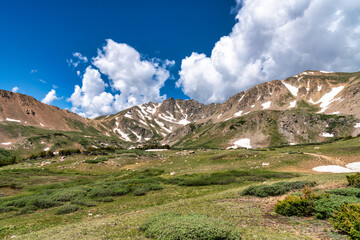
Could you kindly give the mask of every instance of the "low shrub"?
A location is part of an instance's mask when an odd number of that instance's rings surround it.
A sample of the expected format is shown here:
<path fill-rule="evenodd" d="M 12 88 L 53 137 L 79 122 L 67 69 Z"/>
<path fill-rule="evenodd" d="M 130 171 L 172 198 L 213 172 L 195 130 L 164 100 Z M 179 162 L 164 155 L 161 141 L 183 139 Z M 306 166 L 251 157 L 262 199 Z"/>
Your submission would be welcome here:
<path fill-rule="evenodd" d="M 241 239 L 240 233 L 231 225 L 219 219 L 213 218 L 203 215 L 191 214 L 193 215 L 182 215 L 175 213 L 161 213 L 150 218 L 147 222 L 142 225 L 140 229 L 145 232 L 145 236 L 149 238 L 159 239 L 176 240 L 180 239 L 187 240 L 193 239 L 202 240 L 237 240 Z"/>
<path fill-rule="evenodd" d="M 80 209 L 79 206 L 71 204 L 68 204 L 64 205 L 58 208 L 56 212 L 54 213 L 57 215 L 67 214 L 70 213 L 78 211 Z"/>
<path fill-rule="evenodd" d="M 357 188 L 360 188 L 360 173 L 357 173 L 353 175 L 348 175 L 346 176 L 349 186 Z"/>
<path fill-rule="evenodd" d="M 313 210 L 313 206 L 311 201 L 301 196 L 288 195 L 283 201 L 279 200 L 274 209 L 276 213 L 286 216 L 308 216 L 312 215 Z"/>
<path fill-rule="evenodd" d="M 104 197 L 102 198 L 95 199 L 99 202 L 112 202 L 115 200 L 113 198 L 109 197 Z"/>
<path fill-rule="evenodd" d="M 70 202 L 71 204 L 75 204 L 81 206 L 92 207 L 97 205 L 96 203 L 92 201 L 87 199 L 88 198 L 84 198 L 80 199 L 75 199 Z"/>
<path fill-rule="evenodd" d="M 334 189 L 326 191 L 326 193 L 334 195 L 348 196 L 352 196 L 360 198 L 360 189 L 358 188 L 343 188 L 339 189 Z"/>
<path fill-rule="evenodd" d="M 360 199 L 355 196 L 346 196 L 333 194 L 325 193 L 327 194 L 322 194 L 318 199 L 314 200 L 314 205 L 315 217 L 319 219 L 326 219 L 333 216 L 335 211 L 342 205 L 340 204 L 351 203 L 360 203 Z M 348 189 L 341 189 L 344 191 L 338 190 L 339 191 L 343 193 Z M 332 190 L 331 192 L 336 192 L 336 190 Z"/>
<path fill-rule="evenodd" d="M 86 196 L 86 190 L 84 189 L 77 188 L 74 188 L 70 189 L 64 189 L 60 191 L 58 191 L 52 194 L 51 197 L 53 200 L 62 202 L 66 202 L 79 198 Z"/>
<path fill-rule="evenodd" d="M 238 182 L 255 181 L 264 181 L 270 179 L 275 179 L 290 178 L 296 176 L 296 175 L 289 173 L 284 173 L 265 171 L 226 171 L 224 172 L 217 172 L 209 174 L 186 174 L 178 177 L 166 179 L 168 180 L 164 181 L 169 184 L 175 184 L 181 186 L 196 186 L 217 185 L 225 185 Z"/>
<path fill-rule="evenodd" d="M 315 184 L 314 182 L 302 181 L 298 181 L 294 182 L 281 182 L 269 185 L 265 185 L 251 186 L 245 189 L 242 193 L 242 195 L 250 195 L 259 197 L 276 196 L 282 195 L 292 190 L 297 190 L 301 189 L 305 186 L 314 186 Z"/>
<path fill-rule="evenodd" d="M 13 211 L 17 211 L 18 209 L 18 208 L 11 206 L 6 206 L 8 207 L 4 206 L 0 206 L 0 213 L 10 212 Z"/>
<path fill-rule="evenodd" d="M 79 154 L 81 153 L 80 149 L 61 149 L 63 150 L 59 150 L 59 155 L 62 156 L 68 156 L 74 154 Z"/>
<path fill-rule="evenodd" d="M 140 196 L 144 195 L 148 192 L 150 191 L 150 187 L 148 186 L 140 186 L 142 187 L 138 187 L 134 189 L 133 194 L 135 196 Z"/>
<path fill-rule="evenodd" d="M 343 233 L 348 234 L 350 239 L 360 239 L 360 204 L 342 204 L 337 211 L 336 210 L 332 219 L 331 217 L 331 223 L 334 227 L 336 229 Z"/>
<path fill-rule="evenodd" d="M 89 160 L 85 160 L 85 163 L 92 164 L 96 164 L 104 162 L 101 160 L 95 159 L 91 159 Z"/>

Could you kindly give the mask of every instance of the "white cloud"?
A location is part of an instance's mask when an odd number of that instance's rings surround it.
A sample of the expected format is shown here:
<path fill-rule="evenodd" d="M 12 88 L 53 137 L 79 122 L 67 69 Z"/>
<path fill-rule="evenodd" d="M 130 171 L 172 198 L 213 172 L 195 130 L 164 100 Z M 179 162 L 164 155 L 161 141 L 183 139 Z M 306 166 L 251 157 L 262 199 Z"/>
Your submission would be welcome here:
<path fill-rule="evenodd" d="M 105 88 L 107 85 L 101 78 L 99 71 L 89 66 L 86 70 L 82 82 L 82 87 L 76 84 L 74 92 L 68 100 L 72 103 L 72 111 L 78 113 L 84 117 L 90 117 L 92 118 L 101 115 L 109 114 L 113 112 L 113 108 L 114 96 L 110 93 L 105 92 Z"/>
<path fill-rule="evenodd" d="M 91 60 L 98 69 L 89 66 L 86 71 L 83 77 L 82 87 L 77 85 L 74 92 L 69 100 L 73 106 L 72 111 L 78 113 L 83 116 L 93 118 L 97 116 L 114 113 L 135 105 L 138 105 L 149 101 L 156 102 L 163 101 L 167 95 L 160 95 L 160 90 L 164 85 L 165 81 L 171 76 L 167 68 L 175 65 L 174 61 L 154 59 L 147 60 L 142 58 L 138 51 L 126 44 L 117 43 L 112 40 L 107 40 L 107 44 L 100 50 L 98 50 L 98 55 Z M 115 93 L 114 95 L 106 91 L 106 84 L 101 77 L 100 72 L 108 77 L 112 89 Z"/>
<path fill-rule="evenodd" d="M 88 62 L 88 61 L 87 57 L 82 55 L 82 54 L 78 52 L 74 52 L 76 53 L 73 53 L 73 56 L 79 59 L 79 60 L 84 62 L 84 63 Z"/>
<path fill-rule="evenodd" d="M 53 85 L 53 89 L 57 89 L 59 87 L 57 85 L 53 84 L 52 87 Z"/>
<path fill-rule="evenodd" d="M 81 72 L 80 71 L 76 71 L 77 75 L 80 76 Z"/>
<path fill-rule="evenodd" d="M 78 67 L 78 66 L 81 62 L 86 63 L 88 62 L 88 58 L 87 57 L 82 55 L 82 54 L 78 52 L 74 52 L 76 53 L 73 53 L 73 58 L 74 56 L 75 60 L 71 58 L 72 59 L 67 59 L 66 61 L 70 67 L 71 65 L 75 68 Z"/>
<path fill-rule="evenodd" d="M 39 81 L 45 84 L 47 82 L 45 80 L 41 79 L 39 79 Z"/>
<path fill-rule="evenodd" d="M 182 60 L 180 78 L 177 82 L 177 86 L 182 88 L 185 94 L 204 103 L 221 102 L 238 92 L 265 81 L 276 79 L 283 79 L 287 77 L 309 69 L 315 70 L 320 69 L 336 71 L 358 71 L 360 67 L 360 31 L 354 31 L 360 28 L 360 19 L 358 14 L 360 10 L 360 1 L 349 0 L 329 2 L 325 0 L 238 0 L 237 2 L 241 7 L 236 16 L 237 22 L 228 36 L 224 36 L 215 44 L 210 57 L 198 53 L 194 53 Z"/>
<path fill-rule="evenodd" d="M 11 91 L 15 93 L 17 93 L 19 91 L 19 87 L 15 86 L 16 87 L 13 87 Z"/>
<path fill-rule="evenodd" d="M 33 69 L 29 72 L 32 74 L 37 72 L 37 70 L 35 69 Z"/>
<path fill-rule="evenodd" d="M 44 98 L 44 99 L 41 100 L 41 102 L 47 104 L 51 104 L 54 100 L 58 100 L 63 99 L 56 96 L 56 92 L 53 88 Z"/>

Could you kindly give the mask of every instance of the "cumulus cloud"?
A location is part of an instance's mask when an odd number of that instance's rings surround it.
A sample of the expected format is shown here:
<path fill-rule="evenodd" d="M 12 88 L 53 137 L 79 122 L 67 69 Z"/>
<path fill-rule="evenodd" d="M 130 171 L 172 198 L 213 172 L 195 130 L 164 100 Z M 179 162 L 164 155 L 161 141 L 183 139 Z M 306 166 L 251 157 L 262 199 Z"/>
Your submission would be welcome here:
<path fill-rule="evenodd" d="M 285 78 L 308 69 L 319 70 L 346 71 L 358 71 L 360 67 L 360 20 L 359 16 L 360 6 L 360 1 L 345 0 L 331 2 L 324 0 L 238 0 L 237 4 L 241 7 L 236 16 L 237 22 L 229 35 L 221 38 L 215 45 L 210 56 L 199 53 L 194 53 L 182 60 L 181 69 L 179 73 L 180 78 L 177 82 L 177 87 L 181 87 L 185 94 L 204 103 L 221 102 L 238 92 L 265 81 Z"/>
<path fill-rule="evenodd" d="M 76 85 L 75 90 L 71 97 L 67 100 L 73 104 L 72 112 L 73 111 L 85 117 L 93 118 L 100 115 L 112 114 L 132 106 L 151 101 L 158 102 L 165 99 L 167 95 L 160 95 L 160 90 L 164 85 L 165 81 L 171 76 L 167 68 L 174 65 L 174 61 L 154 59 L 143 59 L 139 52 L 127 44 L 117 43 L 112 40 L 107 40 L 106 44 L 103 48 L 98 50 L 98 55 L 91 60 L 94 66 L 89 66 L 86 70 L 83 76 L 82 87 Z M 107 85 L 101 77 L 101 74 L 107 75 L 113 94 L 105 90 Z"/>
<path fill-rule="evenodd" d="M 82 87 L 76 84 L 74 92 L 68 100 L 72 103 L 72 111 L 78 113 L 84 117 L 95 117 L 101 115 L 108 114 L 112 112 L 112 104 L 114 100 L 114 96 L 110 93 L 106 93 L 105 89 L 107 85 L 102 79 L 100 74 L 98 70 L 88 66 L 84 74 L 82 82 Z"/>
<path fill-rule="evenodd" d="M 30 72 L 31 74 L 36 73 L 37 73 L 37 69 L 32 69 Z"/>
<path fill-rule="evenodd" d="M 56 96 L 56 92 L 53 88 L 44 98 L 44 99 L 41 100 L 41 102 L 47 104 L 51 104 L 54 100 L 58 100 L 63 99 Z"/>
<path fill-rule="evenodd" d="M 19 87 L 15 86 L 16 87 L 13 87 L 11 91 L 15 93 L 17 93 L 19 91 Z"/>

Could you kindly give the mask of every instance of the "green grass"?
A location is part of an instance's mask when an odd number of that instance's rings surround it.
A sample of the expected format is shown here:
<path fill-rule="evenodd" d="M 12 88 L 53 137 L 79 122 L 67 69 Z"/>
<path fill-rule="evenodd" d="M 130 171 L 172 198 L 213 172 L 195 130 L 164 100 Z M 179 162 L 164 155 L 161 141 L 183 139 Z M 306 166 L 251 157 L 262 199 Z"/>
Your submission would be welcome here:
<path fill-rule="evenodd" d="M 154 153 L 137 150 L 128 150 L 118 149 L 103 156 L 96 156 L 103 161 L 102 165 L 81 163 L 87 160 L 94 160 L 95 156 L 79 155 L 69 155 L 60 163 L 60 156 L 50 159 L 55 163 L 40 167 L 41 160 L 26 161 L 0 168 L 0 193 L 5 193 L 5 197 L 0 197 L 0 238 L 9 238 L 14 234 L 20 239 L 58 239 L 146 239 L 146 234 L 138 229 L 145 223 L 149 222 L 152 217 L 165 212 L 172 212 L 176 215 L 187 216 L 199 215 L 218 220 L 232 226 L 245 239 L 307 239 L 322 238 L 345 239 L 332 228 L 327 220 L 321 220 L 314 218 L 298 218 L 277 216 L 272 209 L 279 197 L 275 196 L 260 198 L 240 194 L 249 186 L 270 186 L 274 184 L 286 185 L 295 182 L 317 182 L 316 188 L 325 189 L 333 197 L 344 195 L 349 198 L 356 197 L 358 193 L 357 189 L 349 188 L 346 192 L 334 189 L 343 188 L 347 185 L 345 174 L 318 174 L 311 172 L 311 164 L 315 162 L 320 165 L 327 162 L 316 157 L 305 154 L 310 153 L 322 154 L 336 158 L 352 158 L 360 155 L 360 138 L 353 138 L 315 145 L 283 146 L 278 148 L 253 150 L 240 149 L 229 151 L 216 149 L 204 151 L 195 149 L 195 153 L 190 155 L 180 155 L 176 150 Z M 262 166 L 265 161 L 270 166 Z M 236 127 L 237 120 L 231 123 Z"/>

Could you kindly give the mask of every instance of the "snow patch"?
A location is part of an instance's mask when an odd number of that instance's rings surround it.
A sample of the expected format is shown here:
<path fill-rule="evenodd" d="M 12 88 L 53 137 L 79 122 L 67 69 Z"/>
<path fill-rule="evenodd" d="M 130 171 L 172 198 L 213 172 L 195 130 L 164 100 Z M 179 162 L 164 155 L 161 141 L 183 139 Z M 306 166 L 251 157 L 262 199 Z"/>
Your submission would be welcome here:
<path fill-rule="evenodd" d="M 295 100 L 291 102 L 290 103 L 290 104 L 288 108 L 289 109 L 290 108 L 294 108 L 296 105 L 297 101 Z"/>
<path fill-rule="evenodd" d="M 282 82 L 285 86 L 291 93 L 292 95 L 297 96 L 298 91 L 300 87 L 296 87 L 291 85 L 284 82 Z"/>
<path fill-rule="evenodd" d="M 45 151 L 49 151 L 51 149 L 48 147 L 43 149 Z"/>
<path fill-rule="evenodd" d="M 311 170 L 318 172 L 322 172 L 339 173 L 345 173 L 352 172 L 352 170 L 345 167 L 340 166 L 336 165 L 324 165 L 326 166 L 321 166 L 315 167 Z"/>
<path fill-rule="evenodd" d="M 240 112 L 237 112 L 233 115 L 236 117 L 238 117 L 242 115 L 243 111 L 238 111 Z"/>
<path fill-rule="evenodd" d="M 248 138 L 242 138 L 244 139 L 240 139 L 236 141 L 235 141 L 233 146 L 226 148 L 228 149 L 241 147 L 248 148 L 252 148 L 250 139 Z"/>
<path fill-rule="evenodd" d="M 340 113 L 341 112 L 337 111 L 330 114 L 335 114 L 335 115 Z"/>
<path fill-rule="evenodd" d="M 222 113 L 218 115 L 217 118 L 218 120 L 222 115 Z"/>
<path fill-rule="evenodd" d="M 9 142 L 5 142 L 0 144 L 4 145 L 11 145 L 13 143 Z"/>
<path fill-rule="evenodd" d="M 115 133 L 118 132 L 116 133 L 120 134 L 120 138 L 121 138 L 126 141 L 131 141 L 131 140 L 126 133 L 122 132 L 118 127 L 119 125 L 117 121 L 116 124 L 117 127 L 113 129 L 114 134 Z"/>
<path fill-rule="evenodd" d="M 323 113 L 334 100 L 335 102 L 334 97 L 337 95 L 344 89 L 344 86 L 340 86 L 338 87 L 334 87 L 330 92 L 323 95 L 320 100 L 315 103 L 316 104 L 321 103 L 320 106 L 322 108 L 318 113 Z"/>
<path fill-rule="evenodd" d="M 241 98 L 240 98 L 238 102 L 241 102 L 245 95 L 244 93 Z"/>
<path fill-rule="evenodd" d="M 256 105 L 251 105 L 251 108 L 254 108 L 255 106 Z"/>
<path fill-rule="evenodd" d="M 360 162 L 355 162 L 347 164 L 345 167 L 344 167 L 336 165 L 330 165 L 320 166 L 313 168 L 313 171 L 321 172 L 340 173 L 359 172 L 360 172 Z"/>
<path fill-rule="evenodd" d="M 263 109 L 267 109 L 270 108 L 271 104 L 271 101 L 267 101 L 269 102 L 266 102 L 260 105 L 264 106 L 263 107 Z"/>
<path fill-rule="evenodd" d="M 322 85 L 318 86 L 317 87 L 317 91 L 321 91 L 322 87 Z"/>
<path fill-rule="evenodd" d="M 169 149 L 146 149 L 148 150 L 144 150 L 147 151 L 166 151 Z"/>
<path fill-rule="evenodd" d="M 319 136 L 326 137 L 334 137 L 334 135 L 333 134 L 324 132 L 325 133 L 323 133 Z"/>
<path fill-rule="evenodd" d="M 137 134 L 137 133 L 132 130 L 130 130 L 137 138 L 137 142 L 140 142 L 141 140 L 141 136 Z"/>
<path fill-rule="evenodd" d="M 178 123 L 182 125 L 186 125 L 190 123 L 192 123 L 186 119 L 183 119 L 178 122 Z"/>
<path fill-rule="evenodd" d="M 16 122 L 20 123 L 22 121 L 18 120 L 9 118 L 6 118 L 6 121 Z"/>
<path fill-rule="evenodd" d="M 129 112 L 128 112 L 123 116 L 131 119 L 133 119 L 132 114 L 131 116 Z"/>
<path fill-rule="evenodd" d="M 334 73 L 331 71 L 324 71 L 322 70 L 319 72 L 327 74 L 330 73 Z"/>
<path fill-rule="evenodd" d="M 356 123 L 357 124 L 353 127 L 357 128 L 360 128 L 360 123 Z"/>
<path fill-rule="evenodd" d="M 45 125 L 40 122 L 40 126 L 44 127 Z"/>

